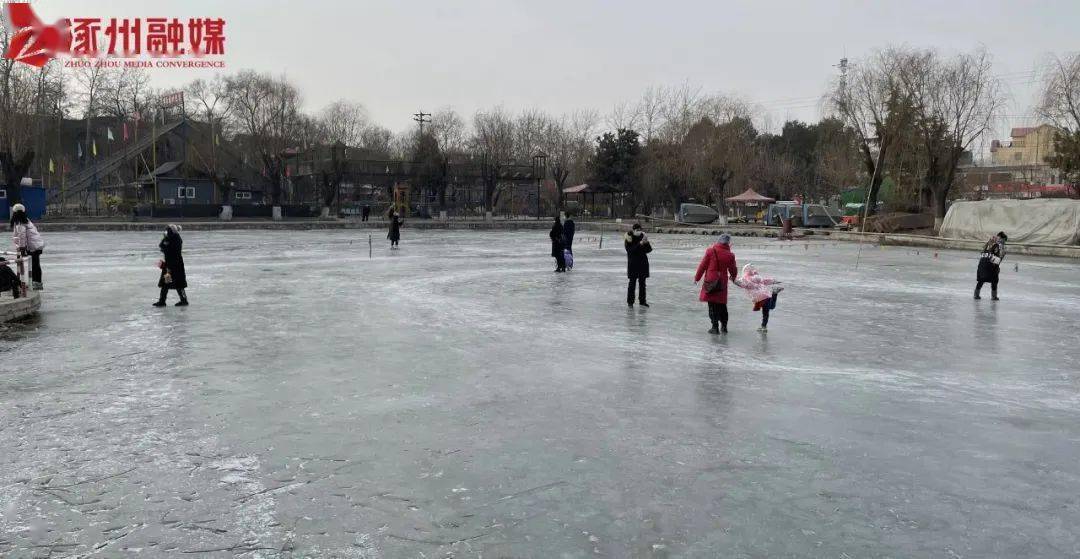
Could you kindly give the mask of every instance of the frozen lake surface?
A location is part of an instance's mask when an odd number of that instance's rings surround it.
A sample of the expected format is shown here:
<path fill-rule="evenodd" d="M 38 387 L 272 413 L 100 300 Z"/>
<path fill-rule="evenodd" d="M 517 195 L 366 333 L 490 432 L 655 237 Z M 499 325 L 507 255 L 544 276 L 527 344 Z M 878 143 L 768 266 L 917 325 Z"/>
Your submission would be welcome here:
<path fill-rule="evenodd" d="M 191 307 L 154 309 L 158 233 L 47 234 L 44 313 L 32 323 L 6 327 L 0 339 L 0 557 L 162 556 L 261 557 L 1059 557 L 1080 555 L 1080 298 L 1080 266 L 1073 262 L 1009 256 L 1002 272 L 1001 302 L 972 301 L 975 254 L 866 246 L 856 270 L 857 245 L 735 239 L 735 255 L 787 284 L 766 336 L 755 332 L 758 316 L 740 291 L 732 294 L 730 335 L 709 336 L 706 311 L 690 278 L 704 245 L 704 237 L 655 236 L 648 309 L 626 309 L 625 253 L 610 233 L 599 251 L 594 232 L 579 233 L 574 272 L 555 275 L 545 233 L 416 232 L 406 229 L 401 250 L 390 253 L 380 232 L 370 260 L 366 232 L 189 232 L 184 235 Z"/>

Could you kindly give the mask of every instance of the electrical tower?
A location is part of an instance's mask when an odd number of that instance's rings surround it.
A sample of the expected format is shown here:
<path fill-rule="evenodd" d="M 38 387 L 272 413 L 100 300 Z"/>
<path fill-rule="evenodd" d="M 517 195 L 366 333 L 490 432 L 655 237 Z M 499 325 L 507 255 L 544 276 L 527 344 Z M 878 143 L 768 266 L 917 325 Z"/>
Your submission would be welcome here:
<path fill-rule="evenodd" d="M 841 91 L 846 91 L 847 80 L 847 76 L 849 68 L 849 62 L 847 56 L 841 58 L 839 64 L 833 66 L 839 68 L 840 72 L 840 87 Z"/>

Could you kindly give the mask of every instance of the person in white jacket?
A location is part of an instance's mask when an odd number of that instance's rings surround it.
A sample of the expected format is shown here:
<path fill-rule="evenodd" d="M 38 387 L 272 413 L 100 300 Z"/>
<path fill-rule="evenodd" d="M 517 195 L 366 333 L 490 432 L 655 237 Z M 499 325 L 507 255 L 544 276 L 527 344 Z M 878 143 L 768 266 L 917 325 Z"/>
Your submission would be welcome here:
<path fill-rule="evenodd" d="M 35 225 L 28 219 L 25 208 L 22 204 L 18 203 L 11 207 L 11 219 L 10 223 L 13 233 L 13 241 L 17 252 L 21 255 L 31 257 L 31 272 L 32 290 L 43 290 L 40 260 L 45 244 Z"/>

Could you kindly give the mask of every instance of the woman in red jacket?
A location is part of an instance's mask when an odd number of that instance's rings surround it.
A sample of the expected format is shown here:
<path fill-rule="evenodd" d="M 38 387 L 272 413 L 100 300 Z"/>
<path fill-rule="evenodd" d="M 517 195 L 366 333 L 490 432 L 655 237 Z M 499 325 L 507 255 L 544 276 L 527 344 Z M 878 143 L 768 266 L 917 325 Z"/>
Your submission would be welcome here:
<path fill-rule="evenodd" d="M 709 315 L 712 327 L 708 332 L 712 334 L 727 333 L 728 314 L 727 309 L 728 280 L 735 281 L 738 273 L 735 258 L 730 249 L 730 235 L 722 234 L 716 243 L 707 249 L 698 267 L 694 278 L 695 284 L 704 277 L 704 281 L 698 300 L 708 303 Z"/>

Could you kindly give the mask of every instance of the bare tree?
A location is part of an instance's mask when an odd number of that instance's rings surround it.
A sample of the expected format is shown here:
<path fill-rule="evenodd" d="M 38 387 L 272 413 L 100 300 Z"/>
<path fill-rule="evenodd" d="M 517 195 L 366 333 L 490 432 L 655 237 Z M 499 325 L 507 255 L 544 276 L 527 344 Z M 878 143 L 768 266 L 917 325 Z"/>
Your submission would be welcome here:
<path fill-rule="evenodd" d="M 1080 51 L 1064 57 L 1055 57 L 1046 73 L 1042 86 L 1041 98 L 1038 107 L 1039 114 L 1060 128 L 1069 131 L 1080 131 Z"/>
<path fill-rule="evenodd" d="M 548 165 L 556 188 L 556 202 L 558 210 L 563 208 L 565 195 L 563 191 L 570 177 L 575 173 L 582 174 L 592 153 L 592 139 L 595 135 L 599 119 L 596 112 L 584 110 L 575 112 L 550 121 L 544 133 L 541 148 L 546 153 Z"/>
<path fill-rule="evenodd" d="M 467 143 L 466 132 L 466 124 L 460 115 L 451 107 L 445 107 L 434 111 L 429 128 L 432 134 L 437 141 L 441 152 L 445 154 L 461 154 L 466 148 Z"/>
<path fill-rule="evenodd" d="M 372 156 L 386 158 L 390 157 L 391 149 L 391 143 L 393 139 L 393 133 L 386 128 L 375 124 L 370 124 L 361 131 L 361 147 L 368 151 Z"/>
<path fill-rule="evenodd" d="M 389 154 L 392 159 L 403 161 L 408 161 L 416 151 L 419 141 L 419 136 L 418 131 L 414 130 L 400 132 L 392 135 L 389 141 Z"/>
<path fill-rule="evenodd" d="M 91 149 L 92 121 L 104 112 L 106 98 L 105 91 L 108 87 L 116 70 L 102 66 L 92 65 L 78 68 L 73 72 L 75 92 L 81 114 L 85 122 L 85 131 L 82 149 L 84 154 L 88 156 Z"/>
<path fill-rule="evenodd" d="M 688 162 L 686 182 L 690 192 L 706 203 L 715 204 L 720 212 L 725 214 L 725 198 L 732 193 L 729 188 L 739 176 L 747 174 L 749 164 L 757 158 L 754 144 L 758 134 L 749 118 L 735 118 L 718 125 L 706 116 L 693 125 L 680 144 L 683 158 Z"/>
<path fill-rule="evenodd" d="M 992 74 L 992 65 L 989 53 L 985 49 L 969 54 L 962 54 L 943 60 L 936 52 L 929 50 L 906 53 L 899 67 L 899 74 L 908 92 L 915 112 L 912 122 L 920 134 L 926 155 L 926 170 L 923 185 L 923 206 L 931 207 L 938 227 L 945 215 L 947 199 L 961 158 L 975 140 L 990 128 L 992 120 L 1004 102 L 1000 83 Z"/>
<path fill-rule="evenodd" d="M 900 67 L 905 57 L 904 52 L 895 48 L 878 52 L 857 63 L 848 76 L 839 80 L 831 95 L 830 106 L 835 115 L 857 133 L 864 164 L 869 178 L 866 215 L 875 214 L 879 191 L 884 175 L 884 163 L 888 152 L 893 146 L 912 116 L 910 95 L 900 77 Z"/>
<path fill-rule="evenodd" d="M 297 126 L 300 120 L 300 94 L 296 87 L 284 79 L 248 70 L 226 78 L 232 111 L 232 119 L 239 133 L 243 135 L 243 143 L 248 151 L 260 162 L 261 170 L 269 185 L 271 203 L 280 204 L 286 163 L 286 149 L 293 146 Z"/>
<path fill-rule="evenodd" d="M 29 69 L 11 59 L 3 58 L 0 62 L 0 163 L 8 190 L 8 195 L 15 200 L 20 200 L 19 184 L 35 158 L 34 148 L 33 124 L 37 103 L 33 78 Z M 7 51 L 9 35 L 6 29 L 0 29 L 0 49 Z"/>
<path fill-rule="evenodd" d="M 638 111 L 638 105 L 632 102 L 624 101 L 615 104 L 612 109 L 611 113 L 607 115 L 605 122 L 608 129 L 613 130 L 625 129 L 626 130 L 635 130 L 638 126 L 640 118 Z"/>
<path fill-rule="evenodd" d="M 678 87 L 664 90 L 660 99 L 659 113 L 663 119 L 658 135 L 662 139 L 669 142 L 681 142 L 693 126 L 700 121 L 704 114 L 704 97 L 700 87 L 684 84 Z"/>
<path fill-rule="evenodd" d="M 145 68 L 124 67 L 110 72 L 106 72 L 100 85 L 101 103 L 101 114 L 122 121 L 128 120 L 135 114 L 142 114 L 151 103 L 149 72 Z"/>
<path fill-rule="evenodd" d="M 485 210 L 492 211 L 498 201 L 500 179 L 508 166 L 512 164 L 517 151 L 515 143 L 516 136 L 514 119 L 501 106 L 487 111 L 478 111 L 473 120 L 473 134 L 470 142 L 474 155 L 479 161 L 484 189 Z"/>
<path fill-rule="evenodd" d="M 204 168 L 214 184 L 222 200 L 229 200 L 228 178 L 222 173 L 218 164 L 218 147 L 220 139 L 229 133 L 230 118 L 233 108 L 233 98 L 230 94 L 227 81 L 219 75 L 210 80 L 198 79 L 185 86 L 185 101 L 188 106 L 185 110 L 208 127 L 208 145 L 210 149 L 208 154 L 199 154 Z"/>
<path fill-rule="evenodd" d="M 514 120 L 512 129 L 514 137 L 513 144 L 513 160 L 517 163 L 529 162 L 541 150 L 544 142 L 544 137 L 553 120 L 548 114 L 538 109 L 529 109 L 520 113 Z"/>
<path fill-rule="evenodd" d="M 369 118 L 366 110 L 361 104 L 345 100 L 338 100 L 325 107 L 317 116 L 328 141 L 333 142 L 341 142 L 348 146 L 361 146 L 363 142 L 363 132 L 369 125 Z"/>
<path fill-rule="evenodd" d="M 646 89 L 638 100 L 636 112 L 638 116 L 640 132 L 643 142 L 647 143 L 657 136 L 664 121 L 663 112 L 668 91 L 664 87 L 655 86 Z"/>
<path fill-rule="evenodd" d="M 1054 153 L 1047 158 L 1047 162 L 1062 173 L 1066 180 L 1080 181 L 1080 51 L 1063 58 L 1055 58 L 1043 84 L 1039 113 L 1062 129 L 1055 137 Z"/>

